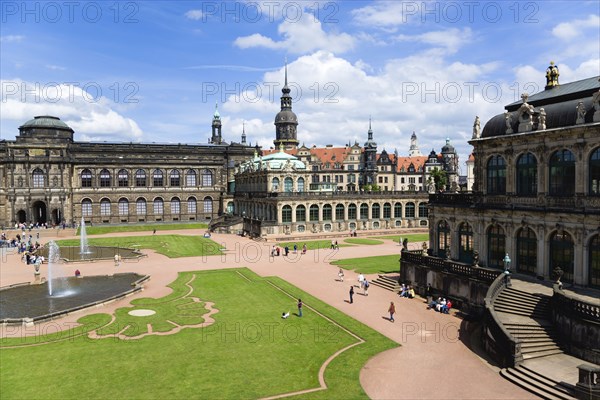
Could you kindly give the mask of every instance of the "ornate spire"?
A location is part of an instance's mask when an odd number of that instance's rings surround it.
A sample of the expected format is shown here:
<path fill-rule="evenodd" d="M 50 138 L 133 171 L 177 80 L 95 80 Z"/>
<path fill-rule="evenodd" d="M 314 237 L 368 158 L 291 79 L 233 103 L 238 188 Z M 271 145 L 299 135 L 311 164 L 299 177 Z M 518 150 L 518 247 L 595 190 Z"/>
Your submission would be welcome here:
<path fill-rule="evenodd" d="M 559 72 L 558 68 L 553 61 L 551 61 L 549 66 L 546 71 L 546 83 L 545 90 L 551 89 L 555 87 L 559 86 L 559 80 L 558 82 Z"/>
<path fill-rule="evenodd" d="M 220 120 L 220 115 L 218 111 L 218 102 L 215 102 L 215 111 L 213 117 L 214 120 Z"/>
<path fill-rule="evenodd" d="M 280 99 L 281 111 L 275 116 L 276 138 L 273 142 L 277 148 L 281 143 L 287 148 L 296 148 L 299 142 L 297 139 L 297 128 L 298 122 L 297 117 L 292 110 L 292 99 L 288 85 L 287 62 L 287 58 L 286 58 L 284 70 L 284 85 L 282 89 L 282 95 Z"/>
<path fill-rule="evenodd" d="M 241 144 L 244 145 L 246 144 L 246 140 L 245 127 L 245 121 L 243 121 L 243 129 L 241 137 Z"/>
<path fill-rule="evenodd" d="M 369 116 L 369 122 L 368 137 L 368 141 L 372 141 L 373 139 L 373 134 L 371 120 L 371 116 Z"/>
<path fill-rule="evenodd" d="M 210 143 L 215 144 L 220 144 L 222 143 L 222 139 L 221 132 L 222 125 L 219 112 L 218 111 L 218 103 L 215 103 L 215 111 L 213 115 L 212 126 L 212 135 L 210 141 Z"/>

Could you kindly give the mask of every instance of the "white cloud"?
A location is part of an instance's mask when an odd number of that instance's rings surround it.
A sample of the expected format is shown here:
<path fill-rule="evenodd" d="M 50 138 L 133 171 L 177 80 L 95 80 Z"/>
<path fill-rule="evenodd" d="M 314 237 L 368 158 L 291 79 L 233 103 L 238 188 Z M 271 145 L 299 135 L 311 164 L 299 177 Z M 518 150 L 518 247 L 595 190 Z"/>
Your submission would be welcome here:
<path fill-rule="evenodd" d="M 439 47 L 447 49 L 450 53 L 454 53 L 461 47 L 472 40 L 472 32 L 470 28 L 466 28 L 460 29 L 456 28 L 453 28 L 441 31 L 432 31 L 417 35 L 405 35 L 403 34 L 395 36 L 395 40 L 406 42 L 419 42 L 431 45 L 435 47 Z"/>
<path fill-rule="evenodd" d="M 66 70 L 66 68 L 61 66 L 53 65 L 46 65 L 45 67 L 51 70 L 57 70 L 62 71 Z"/>
<path fill-rule="evenodd" d="M 184 14 L 188 19 L 195 20 L 201 20 L 204 16 L 204 12 L 203 14 L 202 10 L 193 9 L 188 11 Z"/>
<path fill-rule="evenodd" d="M 579 19 L 561 23 L 553 28 L 552 33 L 555 37 L 565 41 L 569 41 L 583 35 L 585 29 L 594 29 L 597 38 L 598 34 L 598 29 L 600 25 L 600 16 L 596 15 L 591 15 L 584 19 Z"/>
<path fill-rule="evenodd" d="M 0 36 L 0 42 L 11 43 L 18 43 L 23 41 L 25 37 L 26 36 L 20 35 L 7 35 L 5 36 Z"/>
<path fill-rule="evenodd" d="M 288 52 L 294 54 L 302 54 L 317 50 L 325 50 L 337 53 L 342 53 L 351 49 L 355 46 L 356 40 L 350 35 L 346 33 L 325 32 L 320 21 L 309 13 L 303 13 L 298 20 L 290 20 L 286 19 L 279 24 L 278 29 L 279 35 L 283 37 L 283 40 L 277 41 L 258 33 L 242 37 L 238 37 L 233 44 L 242 49 L 261 47 L 271 49 L 284 49 Z"/>
<path fill-rule="evenodd" d="M 356 9 L 351 12 L 354 22 L 361 26 L 366 26 L 383 29 L 390 32 L 395 31 L 398 26 L 408 23 L 414 18 L 419 16 L 422 3 L 417 2 L 389 1 L 378 1 L 361 8 Z"/>

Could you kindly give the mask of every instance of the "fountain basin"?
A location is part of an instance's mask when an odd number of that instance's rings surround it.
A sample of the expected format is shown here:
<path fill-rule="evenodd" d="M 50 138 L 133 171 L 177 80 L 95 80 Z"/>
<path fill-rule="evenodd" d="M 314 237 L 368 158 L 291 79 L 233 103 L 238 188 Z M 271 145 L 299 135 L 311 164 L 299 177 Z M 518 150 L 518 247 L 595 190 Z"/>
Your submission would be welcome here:
<path fill-rule="evenodd" d="M 114 255 L 119 255 L 122 260 L 138 260 L 146 255 L 136 249 L 106 246 L 87 246 L 87 252 L 82 254 L 79 246 L 60 246 L 60 258 L 66 262 L 73 262 L 97 260 L 114 260 Z M 48 259 L 49 259 L 49 251 L 47 246 L 45 246 L 37 252 Z"/>
<path fill-rule="evenodd" d="M 120 273 L 115 275 L 62 278 L 68 281 L 67 290 L 63 291 L 58 291 L 52 296 L 48 295 L 48 283 L 37 285 L 19 285 L 0 288 L 0 324 L 22 324 L 28 322 L 38 322 L 53 318 L 127 296 L 143 289 L 142 283 L 149 279 L 148 275 L 144 276 L 136 273 Z"/>

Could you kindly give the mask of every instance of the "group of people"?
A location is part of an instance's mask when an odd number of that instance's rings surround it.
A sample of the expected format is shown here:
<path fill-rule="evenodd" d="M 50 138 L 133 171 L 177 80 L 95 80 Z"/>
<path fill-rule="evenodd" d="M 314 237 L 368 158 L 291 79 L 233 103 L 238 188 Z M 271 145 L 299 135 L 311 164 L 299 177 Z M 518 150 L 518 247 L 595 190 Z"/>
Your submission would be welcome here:
<path fill-rule="evenodd" d="M 448 314 L 452 306 L 452 300 L 441 297 L 437 297 L 439 298 L 436 300 L 431 301 L 428 306 L 427 309 L 433 309 L 438 312 Z"/>
<path fill-rule="evenodd" d="M 271 257 L 280 256 L 283 251 L 283 256 L 288 256 L 290 252 L 290 248 L 286 245 L 282 250 L 279 246 L 273 245 L 271 251 Z M 301 252 L 301 254 L 306 254 L 307 250 L 307 245 L 303 244 Z M 293 250 L 294 254 L 297 254 L 298 250 L 298 248 L 297 244 L 293 244 Z"/>
<path fill-rule="evenodd" d="M 331 243 L 330 249 L 339 249 L 339 245 L 337 240 L 332 240 Z"/>
<path fill-rule="evenodd" d="M 413 287 L 409 285 L 402 284 L 400 289 L 399 294 L 400 297 L 409 298 L 411 299 L 415 297 L 415 292 Z"/>

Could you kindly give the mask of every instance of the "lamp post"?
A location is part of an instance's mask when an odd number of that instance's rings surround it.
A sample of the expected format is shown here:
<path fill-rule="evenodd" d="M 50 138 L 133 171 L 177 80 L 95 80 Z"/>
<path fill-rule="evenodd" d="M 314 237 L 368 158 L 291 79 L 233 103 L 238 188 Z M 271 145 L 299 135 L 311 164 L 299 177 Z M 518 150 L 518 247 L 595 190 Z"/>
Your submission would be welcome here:
<path fill-rule="evenodd" d="M 510 277 L 510 266 L 511 260 L 508 253 L 507 252 L 503 260 L 505 271 L 504 269 L 505 279 L 505 284 L 506 288 L 511 286 Z"/>

